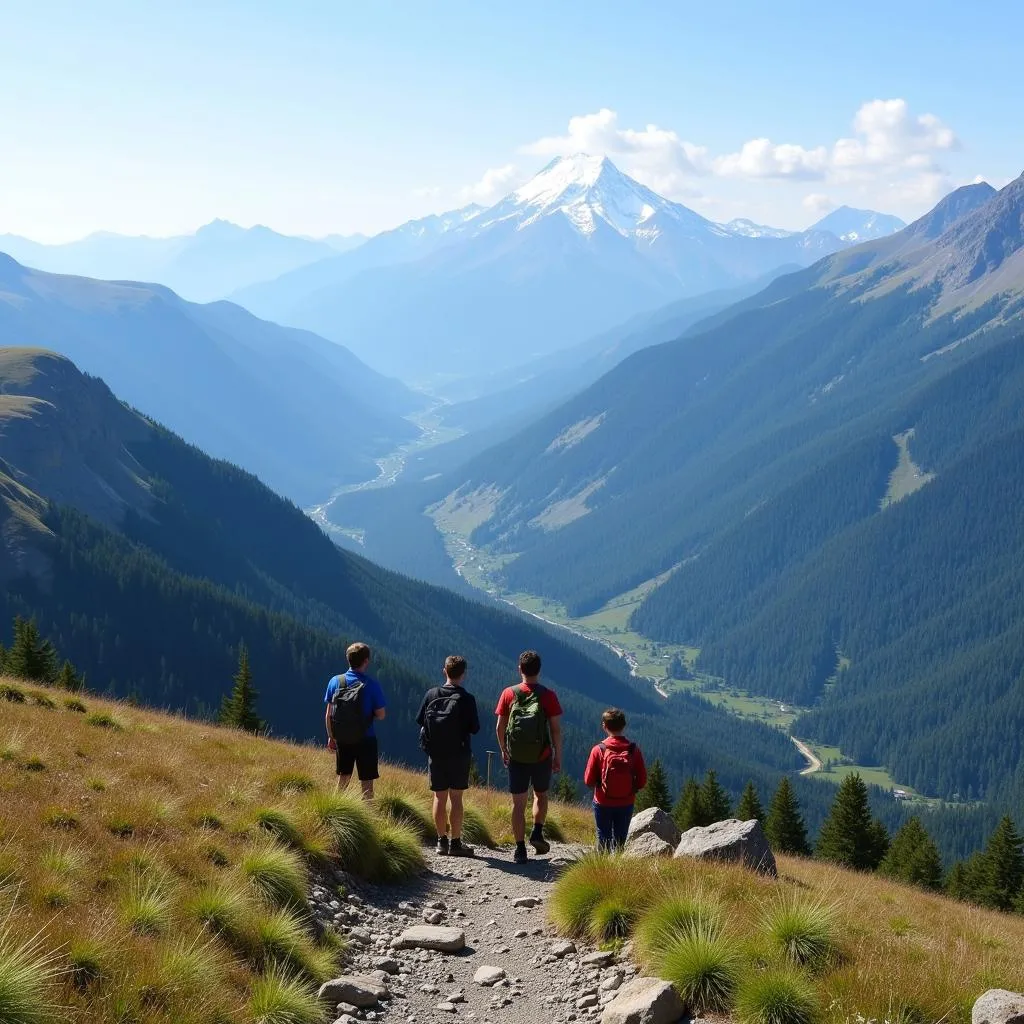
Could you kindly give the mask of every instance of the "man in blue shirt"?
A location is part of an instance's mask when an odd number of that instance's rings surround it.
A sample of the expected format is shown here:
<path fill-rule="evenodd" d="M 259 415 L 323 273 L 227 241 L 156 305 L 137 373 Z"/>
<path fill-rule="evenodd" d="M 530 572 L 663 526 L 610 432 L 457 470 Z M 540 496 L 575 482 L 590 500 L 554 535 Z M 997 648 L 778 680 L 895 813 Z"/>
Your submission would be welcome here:
<path fill-rule="evenodd" d="M 348 670 L 344 676 L 334 676 L 329 683 L 324 697 L 327 707 L 325 722 L 328 738 L 328 748 L 336 752 L 336 767 L 339 791 L 349 787 L 354 768 L 358 774 L 364 800 L 372 800 L 374 795 L 374 780 L 378 778 L 378 745 L 375 733 L 375 721 L 385 719 L 386 700 L 379 682 L 367 674 L 371 659 L 371 650 L 365 643 L 355 643 L 347 649 Z M 345 691 L 351 691 L 346 699 Z"/>

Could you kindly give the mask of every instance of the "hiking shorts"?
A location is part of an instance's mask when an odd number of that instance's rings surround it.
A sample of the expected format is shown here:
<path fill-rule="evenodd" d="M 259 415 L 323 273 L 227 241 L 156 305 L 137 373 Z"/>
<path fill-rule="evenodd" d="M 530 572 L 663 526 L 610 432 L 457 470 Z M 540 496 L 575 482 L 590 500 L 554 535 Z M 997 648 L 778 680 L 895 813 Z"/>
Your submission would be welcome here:
<path fill-rule="evenodd" d="M 442 792 L 450 790 L 467 790 L 469 786 L 471 759 L 471 752 L 464 752 L 453 756 L 438 758 L 431 756 L 428 760 L 428 767 L 429 787 L 432 792 Z"/>
<path fill-rule="evenodd" d="M 371 781 L 379 778 L 378 759 L 378 744 L 376 736 L 369 736 L 354 744 L 343 745 L 338 743 L 336 754 L 336 771 L 339 776 L 351 776 L 356 769 L 360 781 Z"/>
<path fill-rule="evenodd" d="M 552 776 L 552 757 L 548 756 L 545 760 L 534 763 L 524 763 L 510 760 L 508 764 L 509 792 L 514 795 L 525 794 L 532 785 L 535 794 L 545 794 L 550 788 Z"/>

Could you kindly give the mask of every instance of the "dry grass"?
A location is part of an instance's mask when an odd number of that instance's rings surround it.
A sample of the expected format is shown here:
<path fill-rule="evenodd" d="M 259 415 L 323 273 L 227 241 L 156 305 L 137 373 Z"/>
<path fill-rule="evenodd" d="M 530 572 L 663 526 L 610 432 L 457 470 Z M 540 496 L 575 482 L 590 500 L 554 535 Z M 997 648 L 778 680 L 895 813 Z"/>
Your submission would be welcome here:
<path fill-rule="evenodd" d="M 813 990 L 822 1020 L 834 1024 L 865 1022 L 969 1022 L 974 999 L 990 987 L 1024 990 L 1024 918 L 981 910 L 878 877 L 848 872 L 823 863 L 782 856 L 778 882 L 737 868 L 687 861 L 587 860 L 568 872 L 557 884 L 549 905 L 554 922 L 571 935 L 602 928 L 601 901 L 609 892 L 627 893 L 630 907 L 648 907 L 635 924 L 641 952 L 656 935 L 660 944 L 671 931 L 687 934 L 688 907 L 699 905 L 721 922 L 721 937 L 742 958 L 746 980 L 771 972 L 787 979 L 799 974 Z M 746 1017 L 753 1017 L 753 991 L 781 1000 L 787 985 L 751 986 L 740 987 L 749 996 L 743 1008 Z M 676 904 L 672 912 L 660 909 L 670 900 Z"/>
<path fill-rule="evenodd" d="M 70 705 L 63 693 L 0 678 L 0 923 L 6 926 L 0 950 L 31 949 L 27 962 L 40 964 L 31 998 L 36 1006 L 60 1008 L 40 1020 L 195 1024 L 298 1020 L 316 1008 L 314 983 L 338 968 L 339 944 L 314 940 L 296 884 L 306 867 L 328 859 L 351 871 L 387 880 L 422 869 L 421 836 L 431 808 L 425 774 L 383 765 L 383 807 L 369 813 L 355 796 L 339 797 L 334 790 L 333 757 L 326 750 L 258 738 L 81 694 Z M 475 842 L 510 839 L 508 797 L 497 792 L 474 790 L 467 800 Z M 570 838 L 590 842 L 592 822 L 584 809 L 558 808 L 559 826 Z"/>

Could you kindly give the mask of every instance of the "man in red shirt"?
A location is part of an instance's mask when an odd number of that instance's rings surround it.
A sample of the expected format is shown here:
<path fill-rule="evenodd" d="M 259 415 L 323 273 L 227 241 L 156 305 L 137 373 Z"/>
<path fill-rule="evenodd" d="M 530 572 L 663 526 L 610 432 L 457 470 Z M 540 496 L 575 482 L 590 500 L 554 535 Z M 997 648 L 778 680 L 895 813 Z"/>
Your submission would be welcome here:
<path fill-rule="evenodd" d="M 519 865 L 527 862 L 525 810 L 530 786 L 534 790 L 533 825 L 530 842 L 537 854 L 549 853 L 550 845 L 543 837 L 543 827 L 548 809 L 548 794 L 553 773 L 560 772 L 562 756 L 561 707 L 555 692 L 540 684 L 541 658 L 537 651 L 526 651 L 519 657 L 520 684 L 504 689 L 496 708 L 497 721 L 496 733 L 503 760 L 508 769 L 510 792 L 512 796 L 512 830 L 516 845 L 514 860 Z"/>
<path fill-rule="evenodd" d="M 624 847 L 632 816 L 636 793 L 647 785 L 647 775 L 644 760 L 639 747 L 623 735 L 626 725 L 626 715 L 616 707 L 605 711 L 602 716 L 602 726 L 608 738 L 592 749 L 584 775 L 584 784 L 594 789 L 594 808 L 598 849 L 607 852 Z"/>

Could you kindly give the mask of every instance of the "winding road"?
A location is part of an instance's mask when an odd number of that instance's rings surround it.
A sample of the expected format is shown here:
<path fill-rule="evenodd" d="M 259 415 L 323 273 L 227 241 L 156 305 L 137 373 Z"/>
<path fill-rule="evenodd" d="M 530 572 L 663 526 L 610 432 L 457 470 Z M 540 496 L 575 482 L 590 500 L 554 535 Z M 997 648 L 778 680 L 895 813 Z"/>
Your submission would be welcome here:
<path fill-rule="evenodd" d="M 810 775 L 820 771 L 823 766 L 821 761 L 807 745 L 795 737 L 790 738 L 801 754 L 808 762 L 808 766 L 799 773 L 802 775 Z"/>

